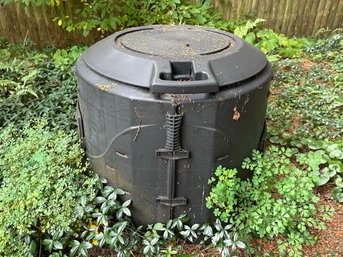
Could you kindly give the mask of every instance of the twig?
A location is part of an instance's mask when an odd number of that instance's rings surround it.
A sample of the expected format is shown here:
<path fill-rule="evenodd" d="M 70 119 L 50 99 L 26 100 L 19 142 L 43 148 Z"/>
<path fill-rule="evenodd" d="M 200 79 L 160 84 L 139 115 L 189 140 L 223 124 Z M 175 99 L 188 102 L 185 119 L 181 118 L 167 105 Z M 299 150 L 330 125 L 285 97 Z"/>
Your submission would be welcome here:
<path fill-rule="evenodd" d="M 138 118 L 138 127 L 136 133 L 136 134 L 133 139 L 133 142 L 136 141 L 137 138 L 140 132 L 141 128 L 141 117 L 143 116 L 139 115 L 139 114 L 135 106 L 134 110 L 136 114 L 136 115 Z"/>

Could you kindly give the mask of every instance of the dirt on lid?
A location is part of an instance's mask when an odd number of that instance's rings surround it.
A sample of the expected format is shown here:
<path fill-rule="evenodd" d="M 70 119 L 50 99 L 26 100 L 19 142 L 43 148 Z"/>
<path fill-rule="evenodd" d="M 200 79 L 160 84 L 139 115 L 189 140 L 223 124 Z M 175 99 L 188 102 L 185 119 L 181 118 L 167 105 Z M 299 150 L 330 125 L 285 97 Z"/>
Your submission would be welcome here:
<path fill-rule="evenodd" d="M 228 49 L 232 44 L 232 39 L 226 35 L 212 30 L 207 30 L 206 28 L 170 25 L 168 26 L 157 26 L 153 28 L 148 28 L 132 31 L 121 36 L 117 39 L 116 43 L 123 47 L 132 51 L 144 54 L 162 57 L 179 57 L 186 56 L 184 57 L 207 55 L 217 53 Z"/>

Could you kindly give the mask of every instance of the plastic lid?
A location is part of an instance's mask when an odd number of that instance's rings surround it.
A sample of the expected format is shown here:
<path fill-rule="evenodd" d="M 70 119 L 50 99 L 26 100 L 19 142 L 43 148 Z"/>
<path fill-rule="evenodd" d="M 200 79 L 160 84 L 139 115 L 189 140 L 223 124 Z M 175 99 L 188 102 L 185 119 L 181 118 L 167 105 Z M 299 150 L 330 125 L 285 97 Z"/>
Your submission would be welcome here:
<path fill-rule="evenodd" d="M 160 27 L 153 29 L 145 29 L 124 34 L 116 39 L 116 43 L 123 46 L 128 49 L 139 53 L 167 58 L 170 57 L 184 57 L 184 58 L 202 55 L 207 55 L 220 52 L 230 47 L 231 43 L 230 38 L 226 35 L 217 33 L 217 32 L 205 30 L 200 28 L 194 29 L 194 27 L 170 26 Z"/>
<path fill-rule="evenodd" d="M 155 93 L 211 93 L 219 91 L 221 86 L 229 86 L 250 78 L 263 70 L 267 64 L 267 59 L 261 51 L 231 33 L 218 30 L 194 26 L 180 25 L 155 25 L 128 29 L 116 33 L 100 41 L 89 48 L 82 57 L 87 66 L 97 73 L 117 81 L 131 85 L 148 88 Z"/>

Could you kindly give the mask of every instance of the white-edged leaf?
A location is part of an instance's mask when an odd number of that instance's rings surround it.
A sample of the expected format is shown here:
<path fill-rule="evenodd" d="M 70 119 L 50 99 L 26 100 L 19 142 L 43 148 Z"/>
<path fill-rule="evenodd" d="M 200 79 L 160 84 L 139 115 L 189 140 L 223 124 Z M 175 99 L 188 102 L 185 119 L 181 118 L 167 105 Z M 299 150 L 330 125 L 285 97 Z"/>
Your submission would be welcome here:
<path fill-rule="evenodd" d="M 237 243 L 236 243 L 238 248 L 243 249 L 247 248 L 246 247 L 246 246 L 243 242 L 239 241 L 237 241 Z"/>
<path fill-rule="evenodd" d="M 58 241 L 54 241 L 53 244 L 54 249 L 59 250 L 63 249 L 63 247 L 62 243 Z"/>
<path fill-rule="evenodd" d="M 126 201 L 122 204 L 122 207 L 127 207 L 131 204 L 132 200 L 130 199 Z"/>

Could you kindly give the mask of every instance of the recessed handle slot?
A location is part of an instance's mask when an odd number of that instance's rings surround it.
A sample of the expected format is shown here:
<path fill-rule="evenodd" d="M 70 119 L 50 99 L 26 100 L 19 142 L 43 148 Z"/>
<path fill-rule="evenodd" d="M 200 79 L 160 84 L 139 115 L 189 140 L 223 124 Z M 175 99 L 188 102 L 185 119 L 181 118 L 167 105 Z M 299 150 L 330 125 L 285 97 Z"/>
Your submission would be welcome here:
<path fill-rule="evenodd" d="M 178 81 L 191 81 L 204 80 L 208 79 L 208 75 L 206 73 L 202 72 L 194 72 L 194 67 L 192 62 L 170 62 L 171 68 L 171 73 L 163 72 L 161 72 L 159 77 L 161 80 Z"/>

